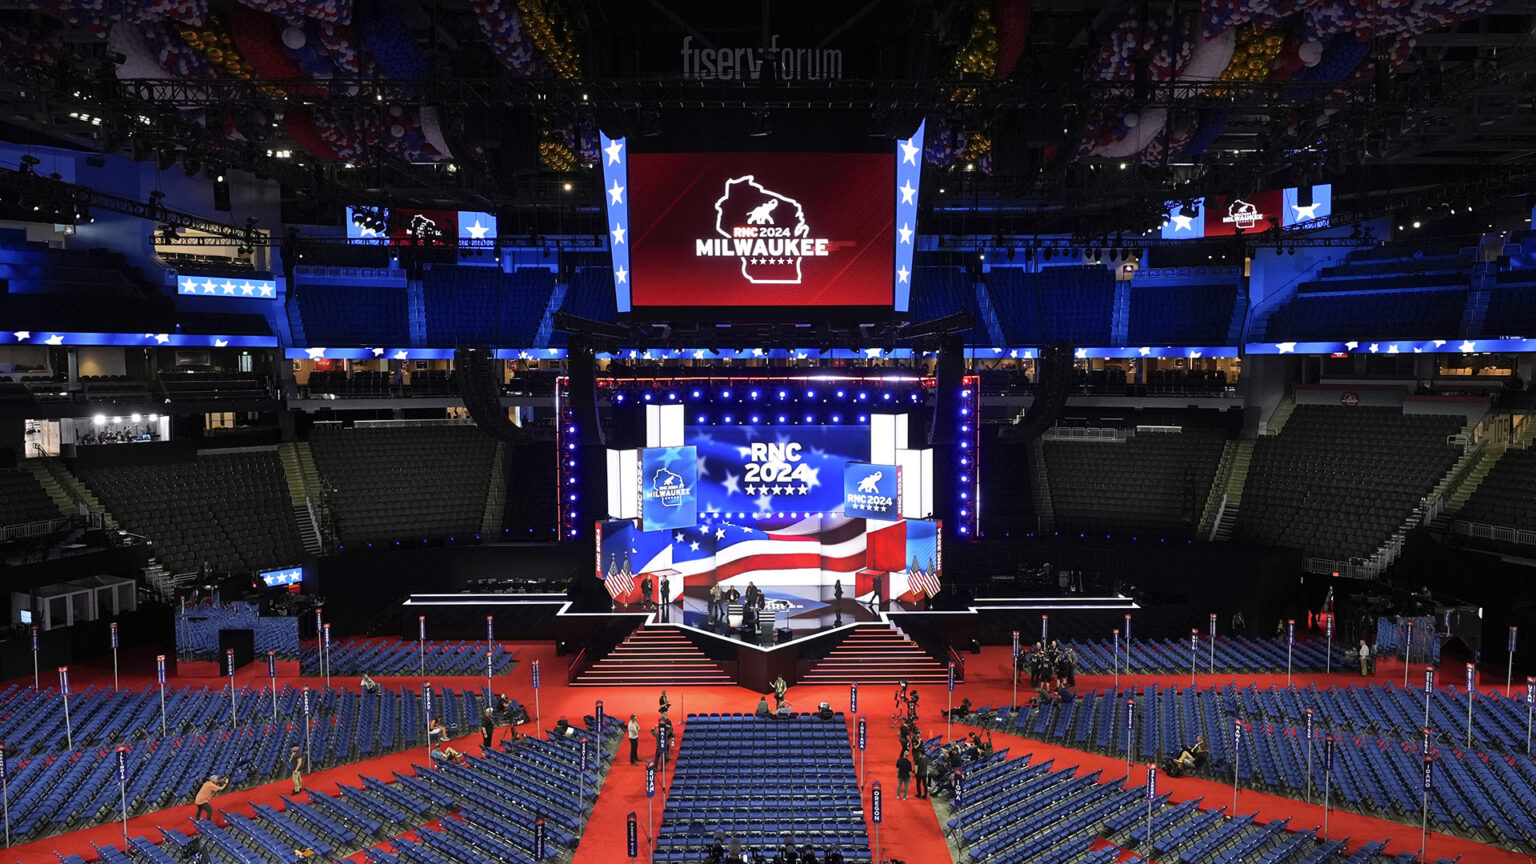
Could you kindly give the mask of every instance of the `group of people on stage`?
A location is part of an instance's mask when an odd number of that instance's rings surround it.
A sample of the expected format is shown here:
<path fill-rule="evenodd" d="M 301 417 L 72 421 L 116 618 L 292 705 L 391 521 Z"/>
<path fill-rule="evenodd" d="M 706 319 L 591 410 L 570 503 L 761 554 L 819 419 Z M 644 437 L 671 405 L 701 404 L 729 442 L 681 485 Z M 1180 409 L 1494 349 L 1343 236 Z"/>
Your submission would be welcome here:
<path fill-rule="evenodd" d="M 797 849 L 792 838 L 786 834 L 781 845 L 775 849 L 768 850 L 754 849 L 743 849 L 738 838 L 732 837 L 727 839 L 722 832 L 716 831 L 708 853 L 708 864 L 781 864 L 843 864 L 843 857 L 839 849 L 834 848 L 820 853 L 814 844 L 806 842 Z"/>

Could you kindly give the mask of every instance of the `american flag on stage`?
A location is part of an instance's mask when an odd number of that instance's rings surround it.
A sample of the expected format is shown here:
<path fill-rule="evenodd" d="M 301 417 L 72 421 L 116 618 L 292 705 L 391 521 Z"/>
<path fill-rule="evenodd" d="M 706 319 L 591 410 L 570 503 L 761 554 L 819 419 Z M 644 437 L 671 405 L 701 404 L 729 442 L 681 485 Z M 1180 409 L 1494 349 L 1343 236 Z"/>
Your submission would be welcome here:
<path fill-rule="evenodd" d="M 915 555 L 908 570 L 908 581 L 914 592 L 918 592 L 928 597 L 934 596 L 940 591 L 941 587 L 935 562 L 931 561 L 926 571 L 921 567 Z"/>
<path fill-rule="evenodd" d="M 628 556 L 626 556 L 623 568 L 619 569 L 614 561 L 610 561 L 609 569 L 604 580 L 604 586 L 612 598 L 620 600 L 635 591 L 635 584 L 630 571 Z"/>

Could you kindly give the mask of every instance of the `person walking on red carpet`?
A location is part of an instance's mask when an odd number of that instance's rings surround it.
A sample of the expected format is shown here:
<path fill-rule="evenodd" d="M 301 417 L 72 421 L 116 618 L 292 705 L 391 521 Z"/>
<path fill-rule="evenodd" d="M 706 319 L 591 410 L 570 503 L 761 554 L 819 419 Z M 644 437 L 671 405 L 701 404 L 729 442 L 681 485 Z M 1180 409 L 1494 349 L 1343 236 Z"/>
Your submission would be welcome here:
<path fill-rule="evenodd" d="M 213 817 L 211 802 L 213 796 L 228 787 L 229 780 L 220 778 L 217 774 L 210 776 L 208 780 L 203 783 L 195 797 L 196 809 L 192 820 L 197 821 L 205 818 L 211 821 Z"/>
<path fill-rule="evenodd" d="M 904 748 L 896 761 L 897 781 L 897 792 L 896 797 L 900 800 L 907 798 L 910 778 L 913 770 L 913 764 L 908 757 Z"/>
<path fill-rule="evenodd" d="M 627 732 L 630 748 L 630 765 L 636 765 L 640 764 L 638 752 L 640 733 L 640 725 L 637 719 L 637 715 L 632 713 L 627 724 Z"/>
<path fill-rule="evenodd" d="M 483 713 L 481 725 L 482 737 L 482 746 L 484 750 L 491 750 L 495 727 L 495 722 L 492 708 L 486 708 Z"/>
<path fill-rule="evenodd" d="M 291 779 L 293 783 L 293 794 L 297 795 L 303 791 L 302 784 L 302 771 L 304 767 L 304 757 L 299 746 L 293 745 L 288 756 L 288 765 L 291 770 Z"/>

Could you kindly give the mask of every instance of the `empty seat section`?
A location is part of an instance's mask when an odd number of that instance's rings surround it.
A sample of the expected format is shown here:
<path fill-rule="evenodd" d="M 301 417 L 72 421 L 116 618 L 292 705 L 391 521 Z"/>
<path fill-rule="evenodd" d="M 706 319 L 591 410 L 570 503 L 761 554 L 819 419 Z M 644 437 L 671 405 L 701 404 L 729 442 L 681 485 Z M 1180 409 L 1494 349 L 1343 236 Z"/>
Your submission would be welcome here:
<path fill-rule="evenodd" d="M 1239 276 L 1235 269 L 1222 276 L 1186 276 L 1146 270 L 1136 276 L 1130 287 L 1130 315 L 1127 333 L 1127 341 L 1133 345 L 1224 345 L 1233 316 Z"/>
<path fill-rule="evenodd" d="M 30 471 L 18 468 L 0 470 L 0 527 L 54 519 L 61 516 L 60 510 Z"/>
<path fill-rule="evenodd" d="M 1536 530 L 1536 449 L 1511 448 L 1501 456 L 1455 518 L 1464 520 L 1524 530 Z"/>
<path fill-rule="evenodd" d="M 334 490 L 329 505 L 341 543 L 475 535 L 481 524 L 496 443 L 471 424 L 436 424 L 423 426 L 343 428 L 332 424 L 318 424 L 310 441 L 315 462 L 328 487 Z"/>
<path fill-rule="evenodd" d="M 1312 556 L 1342 560 L 1374 555 L 1455 461 L 1461 449 L 1445 440 L 1459 431 L 1465 420 L 1460 416 L 1406 415 L 1396 408 L 1299 405 L 1278 436 L 1261 436 L 1256 443 L 1237 522 L 1238 536 L 1256 543 L 1297 548 Z"/>
<path fill-rule="evenodd" d="M 304 553 L 293 518 L 287 482 L 275 451 L 203 455 L 189 460 L 158 464 L 78 467 L 79 476 L 127 530 L 153 540 L 157 559 L 173 573 L 198 570 L 206 562 L 216 572 L 246 572 L 298 564 Z"/>
<path fill-rule="evenodd" d="M 1074 440 L 1046 439 L 1043 444 L 1056 523 L 1060 530 L 1088 533 L 1119 533 L 1130 532 L 1168 536 L 1191 536 L 1199 521 L 1221 456 L 1225 435 L 1220 429 L 1189 425 L 1178 432 L 1144 431 L 1114 440 Z"/>
<path fill-rule="evenodd" d="M 1116 283 L 1113 274 L 1106 267 L 1048 267 L 1035 274 L 1016 268 L 995 268 L 986 275 L 986 286 L 1008 344 L 1024 346 L 1066 341 L 1082 345 L 1109 345 Z"/>
<path fill-rule="evenodd" d="M 405 346 L 410 344 L 407 293 L 405 284 L 373 286 L 299 283 L 292 288 L 290 303 L 297 303 L 306 338 L 310 345 L 331 346 Z"/>

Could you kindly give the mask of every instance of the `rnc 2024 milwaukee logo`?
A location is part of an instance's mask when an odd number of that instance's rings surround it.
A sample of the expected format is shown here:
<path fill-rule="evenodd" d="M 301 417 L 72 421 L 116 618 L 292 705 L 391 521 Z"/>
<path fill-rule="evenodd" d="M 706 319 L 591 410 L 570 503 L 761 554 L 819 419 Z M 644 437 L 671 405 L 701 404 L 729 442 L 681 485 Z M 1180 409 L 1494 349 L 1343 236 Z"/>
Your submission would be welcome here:
<path fill-rule="evenodd" d="M 742 274 L 749 282 L 760 284 L 799 284 L 802 278 L 801 265 L 803 257 L 825 257 L 830 254 L 829 241 L 824 238 L 813 238 L 802 206 L 794 199 L 765 188 L 751 174 L 726 181 L 724 194 L 715 203 L 717 237 L 699 238 L 695 241 L 695 257 L 735 257 L 739 260 Z"/>
<path fill-rule="evenodd" d="M 652 482 L 652 498 L 664 507 L 678 507 L 690 492 L 680 475 L 665 468 L 659 468 L 655 473 Z"/>

